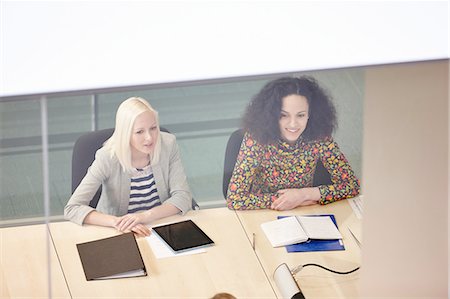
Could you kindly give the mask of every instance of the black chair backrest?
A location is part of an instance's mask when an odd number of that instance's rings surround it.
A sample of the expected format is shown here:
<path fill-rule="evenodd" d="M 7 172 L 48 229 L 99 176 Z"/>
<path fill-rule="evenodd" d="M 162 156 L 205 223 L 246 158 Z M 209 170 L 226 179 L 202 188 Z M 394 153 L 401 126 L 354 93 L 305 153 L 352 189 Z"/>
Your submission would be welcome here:
<path fill-rule="evenodd" d="M 227 192 L 230 180 L 235 166 L 238 153 L 243 139 L 244 133 L 242 129 L 238 129 L 231 134 L 227 143 L 225 154 L 224 166 L 223 181 L 223 193 L 225 200 L 227 196 Z M 316 167 L 316 171 L 313 180 L 313 186 L 327 185 L 332 184 L 330 175 L 319 159 Z"/>
<path fill-rule="evenodd" d="M 239 152 L 241 144 L 243 139 L 244 133 L 242 129 L 238 129 L 233 132 L 230 136 L 227 143 L 225 154 L 224 164 L 223 181 L 223 193 L 225 200 L 227 196 L 227 192 L 229 184 L 236 162 L 237 156 Z"/>
<path fill-rule="evenodd" d="M 74 145 L 72 159 L 72 194 L 78 186 L 86 174 L 88 169 L 94 160 L 96 151 L 101 148 L 104 142 L 111 136 L 114 131 L 113 128 L 106 129 L 97 131 L 89 132 L 80 136 L 77 140 Z M 101 192 L 101 186 L 97 191 L 90 203 L 90 206 L 96 208 Z"/>

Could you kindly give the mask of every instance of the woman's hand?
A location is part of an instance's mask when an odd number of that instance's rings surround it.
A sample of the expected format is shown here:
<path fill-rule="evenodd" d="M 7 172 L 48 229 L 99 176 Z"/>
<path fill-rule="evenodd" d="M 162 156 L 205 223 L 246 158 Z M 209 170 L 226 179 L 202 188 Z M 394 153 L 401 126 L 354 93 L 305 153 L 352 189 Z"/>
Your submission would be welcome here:
<path fill-rule="evenodd" d="M 135 236 L 136 235 L 139 237 L 145 237 L 149 236 L 151 232 L 149 228 L 146 225 L 142 224 L 137 224 L 130 230 L 134 232 Z"/>
<path fill-rule="evenodd" d="M 283 189 L 278 191 L 279 197 L 272 202 L 271 209 L 278 210 L 290 210 L 295 208 L 299 206 L 305 206 L 309 205 L 316 204 L 320 198 L 320 190 L 316 187 L 311 188 L 291 189 Z"/>
<path fill-rule="evenodd" d="M 150 235 L 150 229 L 145 225 L 146 221 L 146 212 L 142 213 L 127 214 L 121 217 L 118 217 L 117 221 L 114 223 L 114 227 L 118 230 L 122 232 L 127 232 L 131 231 L 135 232 L 138 236 L 146 236 Z"/>

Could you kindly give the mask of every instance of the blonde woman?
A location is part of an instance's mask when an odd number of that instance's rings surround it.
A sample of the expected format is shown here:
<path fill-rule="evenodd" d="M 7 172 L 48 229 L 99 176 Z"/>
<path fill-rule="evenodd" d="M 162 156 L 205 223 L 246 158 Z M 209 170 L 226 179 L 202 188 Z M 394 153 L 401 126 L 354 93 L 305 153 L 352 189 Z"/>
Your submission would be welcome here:
<path fill-rule="evenodd" d="M 65 218 L 79 224 L 89 224 L 113 227 L 122 232 L 132 231 L 138 235 L 145 236 L 150 235 L 150 230 L 146 225 L 157 219 L 180 213 L 184 214 L 191 208 L 192 198 L 182 164 L 175 136 L 159 130 L 158 114 L 145 99 L 138 97 L 131 97 L 121 103 L 117 111 L 115 129 L 113 134 L 96 153 L 95 159 L 85 176 L 69 200 L 64 210 Z M 88 205 L 101 184 L 102 194 L 95 209 Z"/>

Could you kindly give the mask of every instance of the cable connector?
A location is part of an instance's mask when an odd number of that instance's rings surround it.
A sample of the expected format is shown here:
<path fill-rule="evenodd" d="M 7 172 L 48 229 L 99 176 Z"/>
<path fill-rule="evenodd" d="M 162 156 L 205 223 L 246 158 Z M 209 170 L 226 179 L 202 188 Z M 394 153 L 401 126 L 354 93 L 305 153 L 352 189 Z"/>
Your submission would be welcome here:
<path fill-rule="evenodd" d="M 303 269 L 303 265 L 298 265 L 298 266 L 291 270 L 291 274 L 294 275 L 295 275 Z"/>

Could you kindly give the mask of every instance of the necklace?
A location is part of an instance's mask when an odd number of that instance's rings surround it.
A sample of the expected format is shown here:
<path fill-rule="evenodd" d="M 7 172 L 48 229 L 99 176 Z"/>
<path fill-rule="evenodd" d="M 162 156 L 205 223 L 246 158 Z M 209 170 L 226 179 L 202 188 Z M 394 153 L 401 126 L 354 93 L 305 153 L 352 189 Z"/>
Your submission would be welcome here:
<path fill-rule="evenodd" d="M 132 163 L 133 167 L 141 169 L 149 165 L 150 165 L 150 158 L 148 155 L 138 160 L 133 160 Z"/>

